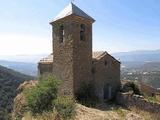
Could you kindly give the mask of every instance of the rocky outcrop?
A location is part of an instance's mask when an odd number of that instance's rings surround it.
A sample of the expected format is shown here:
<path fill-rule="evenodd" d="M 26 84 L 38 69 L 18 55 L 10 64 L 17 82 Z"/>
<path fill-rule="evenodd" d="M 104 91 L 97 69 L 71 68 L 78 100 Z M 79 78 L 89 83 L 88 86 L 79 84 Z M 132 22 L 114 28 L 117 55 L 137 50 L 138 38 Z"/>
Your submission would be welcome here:
<path fill-rule="evenodd" d="M 14 100 L 14 103 L 12 115 L 12 119 L 15 120 L 17 118 L 22 118 L 24 114 L 27 110 L 27 105 L 24 93 L 22 92 L 26 89 L 28 89 L 33 87 L 39 82 L 35 80 L 30 80 L 32 81 L 26 81 L 19 86 L 18 89 L 17 89 L 19 93 Z"/>
<path fill-rule="evenodd" d="M 142 96 L 138 95 L 133 95 L 130 93 L 129 92 L 125 93 L 120 93 L 120 91 L 117 95 L 116 102 L 117 100 L 117 103 L 127 107 L 134 106 L 138 107 L 139 109 L 147 111 L 152 113 L 156 113 L 160 114 L 160 103 L 155 103 L 157 102 L 153 103 L 155 102 L 150 102 Z"/>
<path fill-rule="evenodd" d="M 123 120 L 121 119 L 130 120 L 144 120 L 145 118 L 149 118 L 145 120 L 149 120 L 152 118 L 147 111 L 145 114 L 145 117 L 143 112 L 143 115 L 140 110 L 138 113 L 134 110 L 129 110 L 116 105 L 104 104 L 101 105 L 101 104 L 95 108 L 89 108 L 77 103 L 76 106 L 75 115 L 75 119 L 73 120 Z M 30 82 L 25 82 L 19 86 L 18 90 L 21 91 L 14 100 L 14 110 L 12 116 L 13 120 L 17 120 L 15 119 L 19 117 L 23 120 L 58 120 L 62 120 L 58 114 L 57 113 L 53 113 L 57 111 L 55 111 L 47 113 L 45 113 L 41 115 L 36 118 L 32 116 L 31 115 L 27 109 L 27 104 L 25 98 L 25 97 L 22 91 L 26 89 L 29 89 L 36 85 L 39 82 L 35 81 L 28 81 Z M 26 116 L 27 113 L 27 118 Z"/>

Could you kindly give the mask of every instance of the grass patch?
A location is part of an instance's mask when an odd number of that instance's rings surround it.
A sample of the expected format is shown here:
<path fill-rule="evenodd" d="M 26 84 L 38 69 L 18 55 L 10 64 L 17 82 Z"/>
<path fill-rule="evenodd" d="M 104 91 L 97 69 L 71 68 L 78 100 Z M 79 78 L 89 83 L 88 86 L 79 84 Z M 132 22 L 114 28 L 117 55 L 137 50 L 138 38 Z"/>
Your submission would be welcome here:
<path fill-rule="evenodd" d="M 121 118 L 125 118 L 126 112 L 125 110 L 120 107 L 117 108 L 112 111 L 118 112 L 117 113 Z"/>
<path fill-rule="evenodd" d="M 50 111 L 48 112 L 44 112 L 40 114 L 35 115 L 37 116 L 32 116 L 32 113 L 28 112 L 24 114 L 24 116 L 25 120 L 54 120 L 56 117 L 58 113 L 55 111 Z"/>
<path fill-rule="evenodd" d="M 69 120 L 74 117 L 75 111 L 75 102 L 73 98 L 66 96 L 62 97 L 59 97 L 53 101 L 53 103 L 55 107 L 55 108 L 62 118 L 66 120 Z"/>
<path fill-rule="evenodd" d="M 160 94 L 158 94 L 157 96 L 156 94 L 156 99 L 159 104 L 160 102 Z"/>
<path fill-rule="evenodd" d="M 144 119 L 145 120 L 160 120 L 160 115 L 157 113 L 153 113 L 145 111 L 142 110 L 137 108 L 138 107 L 130 107 L 130 110 L 139 115 L 143 117 Z"/>
<path fill-rule="evenodd" d="M 148 101 L 149 102 L 156 103 L 160 103 L 160 95 L 153 96 L 149 96 L 145 94 L 144 96 Z"/>

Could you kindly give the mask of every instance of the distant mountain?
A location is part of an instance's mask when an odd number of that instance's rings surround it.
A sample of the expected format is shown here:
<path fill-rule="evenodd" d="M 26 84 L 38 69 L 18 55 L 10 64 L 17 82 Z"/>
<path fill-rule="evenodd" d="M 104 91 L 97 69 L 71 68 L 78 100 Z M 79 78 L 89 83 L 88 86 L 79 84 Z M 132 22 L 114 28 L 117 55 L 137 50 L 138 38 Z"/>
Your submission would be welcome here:
<path fill-rule="evenodd" d="M 17 93 L 16 92 L 17 87 L 26 80 L 32 80 L 36 78 L 29 76 L 28 76 L 21 73 L 15 71 L 11 69 L 5 68 L 7 67 L 0 66 L 0 120 L 8 120 L 10 116 L 9 113 L 11 112 L 12 108 L 12 106 L 13 100 Z"/>
<path fill-rule="evenodd" d="M 122 62 L 121 66 L 123 70 L 135 69 L 143 71 L 147 69 L 149 71 L 160 70 L 158 66 L 159 66 L 160 58 L 160 50 L 148 50 L 144 51 L 135 51 L 127 52 L 113 53 L 112 55 L 116 58 Z M 155 68 L 156 66 L 156 70 Z"/>
<path fill-rule="evenodd" d="M 138 51 L 126 52 L 116 53 L 112 54 L 114 57 L 120 60 L 122 64 L 121 65 L 121 79 L 134 80 L 139 80 L 151 85 L 158 88 L 160 87 L 160 50 L 156 50 L 152 51 Z"/>
<path fill-rule="evenodd" d="M 157 62 L 160 62 L 160 50 L 148 50 L 144 51 L 144 50 L 142 51 L 137 51 L 125 52 L 113 53 L 112 55 L 116 58 L 120 60 L 122 64 L 122 68 L 138 68 L 143 66 L 145 68 L 144 66 L 147 66 L 144 64 L 148 63 L 148 64 L 152 63 L 149 68 L 152 69 L 153 69 L 153 63 L 154 61 L 156 65 Z M 19 55 L 11 56 L 13 55 L 7 56 L 0 56 L 1 60 L 0 61 L 0 65 L 2 65 L 15 70 L 21 72 L 25 74 L 36 76 L 37 74 L 37 64 L 39 61 L 41 59 L 49 55 L 47 54 L 40 54 L 38 55 Z M 12 62 L 15 61 L 17 62 Z"/>
<path fill-rule="evenodd" d="M 10 61 L 22 62 L 27 63 L 35 63 L 39 62 L 39 60 L 49 55 L 49 52 L 48 54 L 46 53 L 47 54 L 43 54 L 29 55 L 0 55 L 0 58 L 1 60 Z"/>
<path fill-rule="evenodd" d="M 37 63 L 30 63 L 18 62 L 10 61 L 0 60 L 0 65 L 4 66 L 11 69 L 15 70 L 24 74 L 30 75 L 33 76 L 37 76 Z"/>
<path fill-rule="evenodd" d="M 37 76 L 37 65 L 38 65 L 37 63 L 43 58 L 49 55 L 47 54 L 39 54 L 35 55 L 0 55 L 0 65 L 7 67 L 22 73 L 33 76 Z"/>
<path fill-rule="evenodd" d="M 151 51 L 148 50 L 144 51 L 135 51 L 127 52 L 113 53 L 112 55 L 116 58 L 123 62 L 127 62 L 125 61 L 130 62 L 128 61 L 133 62 L 149 62 L 147 61 L 154 62 L 159 62 L 160 60 L 160 50 L 153 50 Z"/>
<path fill-rule="evenodd" d="M 160 62 L 146 62 L 146 63 L 136 68 L 137 69 L 143 71 L 151 72 L 152 71 L 160 71 Z"/>

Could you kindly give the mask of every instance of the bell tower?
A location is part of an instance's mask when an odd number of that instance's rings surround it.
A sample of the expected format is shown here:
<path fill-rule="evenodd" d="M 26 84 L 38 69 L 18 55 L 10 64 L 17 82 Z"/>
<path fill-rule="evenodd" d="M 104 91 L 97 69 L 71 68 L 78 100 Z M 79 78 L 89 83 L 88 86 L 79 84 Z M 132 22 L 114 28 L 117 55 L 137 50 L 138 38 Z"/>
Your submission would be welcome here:
<path fill-rule="evenodd" d="M 60 94 L 70 95 L 74 95 L 79 88 L 82 82 L 90 82 L 92 79 L 92 75 L 91 71 L 92 65 L 92 24 L 95 20 L 80 9 L 75 5 L 71 2 L 59 15 L 55 17 L 55 18 L 50 24 L 52 25 L 53 45 L 53 74 L 59 79 L 63 81 L 61 87 Z"/>

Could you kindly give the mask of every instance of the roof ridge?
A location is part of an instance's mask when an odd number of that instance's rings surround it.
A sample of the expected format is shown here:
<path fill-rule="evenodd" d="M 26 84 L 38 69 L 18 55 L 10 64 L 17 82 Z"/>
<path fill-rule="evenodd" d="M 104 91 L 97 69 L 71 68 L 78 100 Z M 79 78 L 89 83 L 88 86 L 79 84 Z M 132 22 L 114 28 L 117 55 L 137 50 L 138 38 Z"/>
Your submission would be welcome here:
<path fill-rule="evenodd" d="M 64 18 L 73 14 L 77 16 L 78 16 L 94 21 L 92 22 L 96 21 L 90 16 L 78 7 L 74 4 L 72 2 L 62 10 L 53 20 L 54 21 L 49 22 L 51 23 L 63 18 Z"/>
<path fill-rule="evenodd" d="M 73 14 L 73 5 L 74 5 L 71 1 L 70 5 L 71 4 L 72 13 L 70 14 Z"/>

